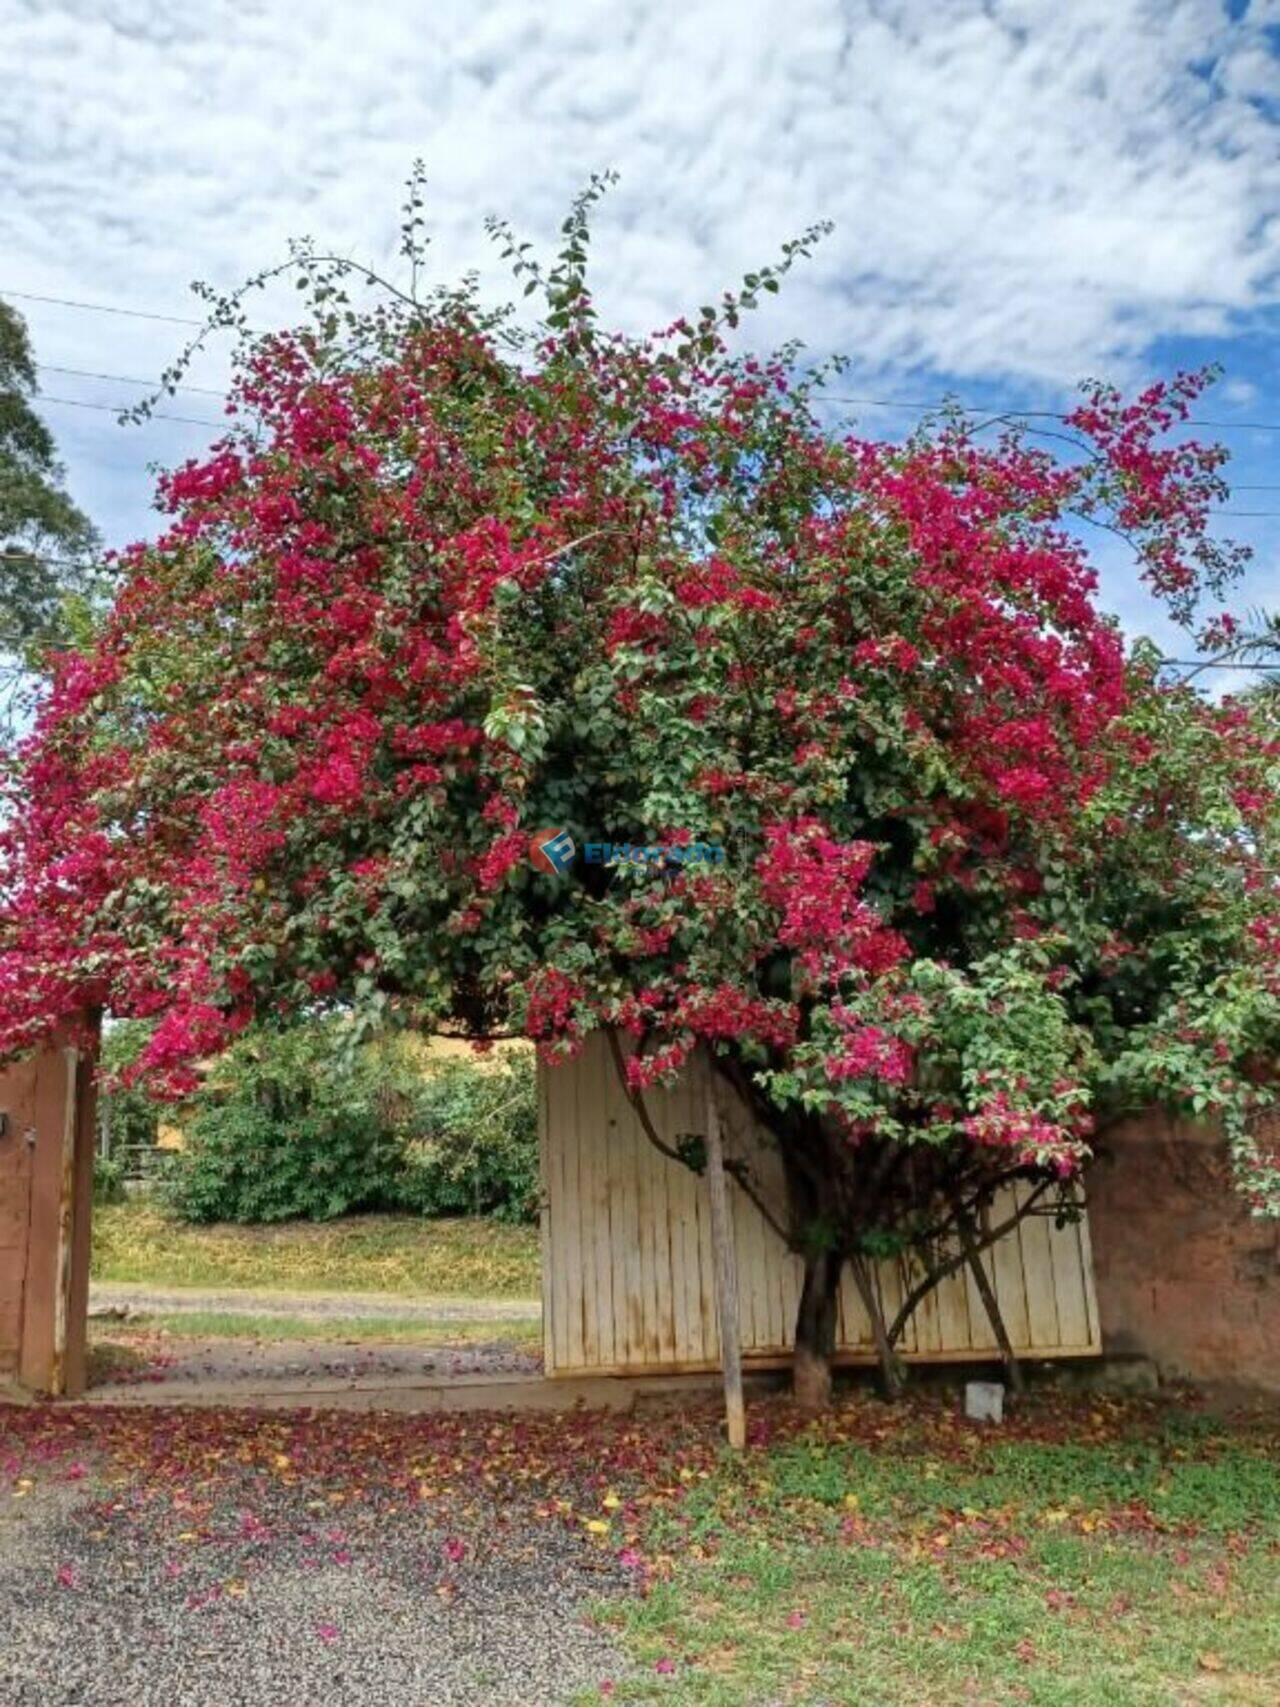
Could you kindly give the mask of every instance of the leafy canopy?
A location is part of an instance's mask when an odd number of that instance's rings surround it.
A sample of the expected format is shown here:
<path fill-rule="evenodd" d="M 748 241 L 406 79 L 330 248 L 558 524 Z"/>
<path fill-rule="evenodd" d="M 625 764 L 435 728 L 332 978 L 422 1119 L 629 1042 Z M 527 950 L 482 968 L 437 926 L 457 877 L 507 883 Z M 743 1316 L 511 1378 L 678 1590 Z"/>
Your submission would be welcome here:
<path fill-rule="evenodd" d="M 482 304 L 472 283 L 419 294 L 422 201 L 415 180 L 404 233 L 415 286 L 354 306 L 355 268 L 300 246 L 291 258 L 312 310 L 297 330 L 251 337 L 239 297 L 213 304 L 212 324 L 242 329 L 231 425 L 215 449 L 160 480 L 165 531 L 124 554 L 116 604 L 94 644 L 63 658 L 13 785 L 30 799 L 4 835 L 3 1044 L 29 1047 L 63 1016 L 95 1007 L 158 1019 L 145 1068 L 175 1087 L 254 1019 L 336 1006 L 484 1035 L 519 1028 L 557 1059 L 602 1025 L 632 1036 L 629 1081 L 639 1093 L 704 1043 L 839 1200 L 854 1160 L 887 1146 L 955 1153 L 1068 1175 L 1085 1159 L 1098 1119 L 1154 1096 L 1231 1116 L 1242 1184 L 1256 1208 L 1277 1208 L 1276 1166 L 1247 1128 L 1277 1021 L 1274 732 L 1237 705 L 1215 708 L 1172 686 L 1099 609 L 1082 523 L 1122 531 L 1145 582 L 1191 625 L 1202 593 L 1225 589 L 1241 558 L 1207 534 L 1224 455 L 1178 431 L 1204 381 L 1184 374 L 1131 400 L 1092 384 L 1056 439 L 943 413 L 896 446 L 829 429 L 828 370 L 733 351 L 730 332 L 821 234 L 813 231 L 723 299 L 641 341 L 602 330 L 587 283 L 593 185 L 573 207 L 550 270 L 499 227 L 496 234 L 544 316 L 535 329 Z M 563 878 L 530 867 L 530 834 L 562 826 L 582 843 L 722 843 L 723 864 L 577 865 Z"/>

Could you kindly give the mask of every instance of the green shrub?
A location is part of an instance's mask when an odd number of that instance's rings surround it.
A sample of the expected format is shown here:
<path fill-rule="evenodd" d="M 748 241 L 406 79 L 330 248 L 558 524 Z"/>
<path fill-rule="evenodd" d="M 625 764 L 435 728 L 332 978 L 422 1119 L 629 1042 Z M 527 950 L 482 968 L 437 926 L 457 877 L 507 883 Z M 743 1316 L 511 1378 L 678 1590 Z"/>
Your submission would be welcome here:
<path fill-rule="evenodd" d="M 533 1219 L 537 1211 L 538 1171 L 535 1071 L 531 1060 L 520 1056 L 484 1068 L 461 1062 L 437 1068 L 421 1081 L 412 1096 L 403 1155 L 404 1170 L 399 1185 L 400 1206 L 425 1215 L 486 1215 L 513 1222 Z"/>
<path fill-rule="evenodd" d="M 97 1155 L 94 1159 L 93 1178 L 93 1201 L 95 1205 L 112 1205 L 124 1202 L 127 1197 L 123 1165 L 120 1160 Z"/>
<path fill-rule="evenodd" d="M 336 1025 L 315 1023 L 281 1032 L 260 1030 L 247 1035 L 217 1064 L 183 1124 L 186 1144 L 170 1174 L 167 1190 L 172 1207 L 187 1221 L 277 1222 L 293 1219 L 327 1220 L 358 1210 L 391 1206 L 400 1153 L 374 1061 L 366 1050 L 348 1051 Z"/>
<path fill-rule="evenodd" d="M 151 1036 L 154 1027 L 151 1021 L 113 1020 L 106 1025 L 102 1038 L 101 1065 L 109 1086 L 101 1094 L 101 1114 L 109 1130 L 112 1155 L 124 1149 L 140 1149 L 155 1144 L 164 1108 L 141 1086 L 124 1088 L 115 1080 L 117 1075 L 136 1061 Z"/>
<path fill-rule="evenodd" d="M 314 1022 L 284 1031 L 257 1030 L 246 1035 L 217 1065 L 183 1117 L 186 1146 L 173 1160 L 164 1187 L 170 1206 L 186 1222 L 276 1222 L 294 1219 L 325 1220 L 360 1211 L 407 1209 L 422 1215 L 490 1214 L 505 1220 L 528 1219 L 535 1212 L 537 1159 L 534 1072 L 527 1060 L 493 1067 L 459 1063 L 432 1069 L 393 1039 L 350 1049 L 338 1022 Z"/>

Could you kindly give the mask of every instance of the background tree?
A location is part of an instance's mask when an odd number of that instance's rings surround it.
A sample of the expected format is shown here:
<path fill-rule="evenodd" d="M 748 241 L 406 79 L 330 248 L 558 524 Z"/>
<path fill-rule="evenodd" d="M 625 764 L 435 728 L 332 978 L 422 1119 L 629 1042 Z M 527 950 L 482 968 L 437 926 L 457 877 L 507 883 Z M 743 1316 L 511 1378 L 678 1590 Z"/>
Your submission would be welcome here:
<path fill-rule="evenodd" d="M 31 662 L 51 643 L 67 639 L 67 597 L 85 594 L 95 577 L 89 558 L 98 543 L 93 527 L 68 496 L 52 436 L 31 405 L 38 389 L 35 364 L 25 321 L 12 307 L 0 300 L 0 631 L 0 654 Z"/>
<path fill-rule="evenodd" d="M 787 1194 L 775 1203 L 738 1175 L 805 1266 L 797 1336 L 797 1389 L 812 1403 L 827 1393 L 840 1276 L 850 1270 L 868 1308 L 890 1386 L 900 1323 L 885 1320 L 872 1265 L 886 1251 L 909 1250 L 925 1289 L 997 1233 L 990 1208 L 1003 1185 L 1023 1181 L 1026 1206 L 1071 1212 L 1071 1189 L 1103 1121 L 1152 1097 L 1228 1119 L 1241 1187 L 1259 1213 L 1280 1209 L 1280 1173 L 1248 1118 L 1268 1094 L 1255 1069 L 1276 1035 L 1275 740 L 1240 707 L 1212 708 L 1160 681 L 1101 612 L 1077 517 L 1124 532 L 1146 581 L 1185 623 L 1240 565 L 1204 525 L 1224 491 L 1221 450 L 1172 436 L 1204 382 L 1188 375 L 1129 400 L 1092 385 L 1066 423 L 1071 449 L 941 416 L 899 446 L 828 432 L 816 410 L 824 373 L 731 351 L 728 334 L 808 246 L 806 238 L 699 315 L 639 341 L 600 330 L 585 273 L 594 185 L 569 213 L 559 257 L 546 271 L 500 227 L 496 233 L 545 319 L 532 331 L 463 288 L 385 290 L 368 311 L 348 299 L 358 269 L 299 247 L 290 260 L 313 305 L 306 326 L 262 339 L 244 331 L 240 296 L 213 304 L 212 324 L 241 328 L 232 429 L 208 456 L 161 480 L 166 532 L 126 554 L 120 594 L 94 645 L 62 659 L 16 782 L 29 801 L 6 829 L 0 1036 L 10 1050 L 36 1043 L 59 1017 L 98 1007 L 157 1019 L 143 1068 L 180 1092 L 196 1059 L 225 1046 L 256 1018 L 340 1006 L 366 1024 L 460 1025 L 478 1038 L 518 1027 L 558 1062 L 601 1028 L 647 1129 L 646 1094 L 703 1046 L 779 1147 Z M 550 825 L 591 841 L 678 850 L 547 875 L 529 867 L 530 834 Z M 423 258 L 416 188 L 404 231 L 415 280 Z M 688 858 L 697 842 L 723 844 L 723 863 Z"/>

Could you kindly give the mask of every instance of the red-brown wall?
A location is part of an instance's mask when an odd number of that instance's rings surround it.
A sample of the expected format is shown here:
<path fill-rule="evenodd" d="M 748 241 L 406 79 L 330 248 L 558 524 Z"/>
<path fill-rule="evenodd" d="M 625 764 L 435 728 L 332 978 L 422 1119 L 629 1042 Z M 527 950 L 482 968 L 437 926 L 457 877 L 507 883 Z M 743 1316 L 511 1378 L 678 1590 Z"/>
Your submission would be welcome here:
<path fill-rule="evenodd" d="M 1154 1116 L 1127 1123 L 1106 1138 L 1106 1151 L 1091 1173 L 1088 1196 L 1097 1288 L 1105 1351 L 1148 1355 L 1164 1376 L 1226 1382 L 1280 1391 L 1280 1223 L 1252 1218 L 1231 1188 L 1228 1150 L 1220 1135 L 1205 1128 Z"/>

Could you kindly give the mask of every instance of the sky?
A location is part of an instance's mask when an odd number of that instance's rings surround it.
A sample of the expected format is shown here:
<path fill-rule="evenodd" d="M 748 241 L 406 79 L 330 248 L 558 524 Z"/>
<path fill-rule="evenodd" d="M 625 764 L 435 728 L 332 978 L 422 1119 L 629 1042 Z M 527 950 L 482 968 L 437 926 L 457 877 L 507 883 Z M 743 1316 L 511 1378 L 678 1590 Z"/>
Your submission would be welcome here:
<path fill-rule="evenodd" d="M 166 419 L 121 429 L 107 405 L 133 402 L 189 336 L 193 278 L 233 287 L 300 235 L 394 273 L 401 187 L 415 156 L 426 161 L 433 265 L 444 281 L 474 267 L 488 292 L 506 297 L 508 281 L 483 221 L 497 213 L 537 244 L 551 246 L 568 200 L 596 169 L 622 175 L 595 222 L 596 294 L 605 321 L 642 333 L 710 299 L 815 219 L 832 219 L 835 231 L 773 301 L 752 336 L 769 344 L 800 336 L 817 356 L 839 349 L 853 364 L 842 392 L 880 402 L 848 409 L 863 433 L 894 436 L 913 424 L 916 404 L 950 394 L 988 406 L 1060 409 L 1089 375 L 1131 385 L 1182 366 L 1219 362 L 1225 378 L 1199 411 L 1232 451 L 1237 490 L 1215 528 L 1257 548 L 1238 608 L 1280 602 L 1280 0 L 470 0 L 210 0 L 194 9 L 153 0 L 0 0 L 0 292 L 27 316 L 41 368 L 42 408 L 60 443 L 73 493 L 113 546 L 155 532 L 151 469 L 196 455 L 216 434 L 227 351 L 202 356 Z M 1174 654 L 1189 649 L 1145 599 L 1119 541 L 1098 541 L 1104 600 L 1132 633 L 1151 632 Z M 48 296 L 132 311 L 110 314 L 29 299 Z M 290 305 L 267 300 L 254 318 L 282 318 Z"/>

